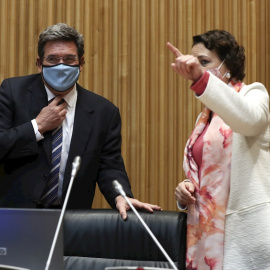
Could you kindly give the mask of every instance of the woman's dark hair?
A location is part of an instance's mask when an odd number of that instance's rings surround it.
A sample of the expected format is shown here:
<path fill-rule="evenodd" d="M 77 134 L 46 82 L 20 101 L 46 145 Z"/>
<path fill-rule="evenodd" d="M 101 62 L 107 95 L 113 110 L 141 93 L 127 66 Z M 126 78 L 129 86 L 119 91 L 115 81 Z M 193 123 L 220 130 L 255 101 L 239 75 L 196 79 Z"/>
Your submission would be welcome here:
<path fill-rule="evenodd" d="M 202 34 L 193 36 L 193 46 L 199 43 L 203 43 L 208 50 L 212 50 L 216 52 L 221 61 L 225 60 L 226 67 L 230 70 L 231 78 L 242 81 L 245 76 L 245 51 L 244 47 L 239 45 L 236 40 L 234 36 L 228 32 L 223 30 L 212 30 Z"/>

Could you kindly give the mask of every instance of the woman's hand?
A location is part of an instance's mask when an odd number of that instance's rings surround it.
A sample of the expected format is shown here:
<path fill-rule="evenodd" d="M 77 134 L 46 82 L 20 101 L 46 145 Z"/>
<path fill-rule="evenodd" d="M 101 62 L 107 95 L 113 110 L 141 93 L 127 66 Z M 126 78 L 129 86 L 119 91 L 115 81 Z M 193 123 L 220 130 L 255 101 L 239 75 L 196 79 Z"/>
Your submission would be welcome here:
<path fill-rule="evenodd" d="M 176 188 L 175 193 L 175 198 L 181 205 L 186 206 L 191 205 L 189 204 L 194 204 L 196 200 L 194 196 L 195 187 L 193 183 L 192 182 L 187 180 L 187 181 L 180 182 Z"/>
<path fill-rule="evenodd" d="M 175 62 L 171 64 L 171 65 L 175 72 L 186 79 L 192 80 L 194 82 L 198 81 L 200 79 L 204 72 L 204 70 L 199 61 L 198 58 L 191 55 L 184 55 L 175 47 L 170 43 L 168 41 L 167 46 L 170 50 L 175 56 Z"/>

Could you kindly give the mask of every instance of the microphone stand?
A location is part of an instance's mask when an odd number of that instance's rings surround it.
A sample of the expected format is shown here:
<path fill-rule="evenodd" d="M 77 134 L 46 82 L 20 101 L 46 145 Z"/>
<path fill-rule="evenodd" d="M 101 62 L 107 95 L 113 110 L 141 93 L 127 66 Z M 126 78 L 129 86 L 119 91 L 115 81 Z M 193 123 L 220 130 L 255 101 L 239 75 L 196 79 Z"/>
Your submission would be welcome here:
<path fill-rule="evenodd" d="M 80 165 L 81 158 L 78 156 L 76 156 L 72 164 L 72 168 L 71 177 L 69 185 L 66 196 L 64 202 L 61 212 L 59 220 L 57 226 L 53 241 L 50 251 L 48 259 L 46 263 L 46 265 L 45 270 L 48 270 L 51 263 L 52 257 L 55 247 L 57 239 L 59 234 L 63 219 L 67 204 L 71 190 L 73 183 L 74 180 Z"/>
<path fill-rule="evenodd" d="M 154 241 L 159 248 L 167 259 L 169 263 L 170 263 L 174 270 L 178 270 L 175 265 L 174 263 L 161 245 L 155 236 L 144 221 L 139 214 L 126 195 L 120 183 L 116 180 L 114 180 L 113 183 L 115 188 L 124 198 L 127 202 L 131 208 L 143 225 Z"/>

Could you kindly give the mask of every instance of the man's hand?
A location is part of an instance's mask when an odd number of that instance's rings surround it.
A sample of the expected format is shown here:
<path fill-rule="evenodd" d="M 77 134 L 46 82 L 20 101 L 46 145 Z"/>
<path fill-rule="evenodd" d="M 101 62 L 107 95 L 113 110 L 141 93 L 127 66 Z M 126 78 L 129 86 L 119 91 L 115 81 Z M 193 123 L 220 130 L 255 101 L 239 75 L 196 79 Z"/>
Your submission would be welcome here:
<path fill-rule="evenodd" d="M 58 105 L 58 104 L 62 99 L 62 97 L 55 97 L 54 99 L 48 106 L 44 107 L 35 119 L 37 123 L 39 132 L 42 134 L 47 131 L 52 130 L 60 126 L 64 120 L 67 112 L 66 107 L 66 102 L 62 102 L 64 103 Z"/>
<path fill-rule="evenodd" d="M 130 201 L 133 206 L 137 209 L 147 210 L 149 212 L 154 212 L 154 210 L 159 210 L 157 211 L 163 210 L 159 206 L 141 202 L 139 200 L 131 198 L 129 198 Z M 130 207 L 126 201 L 123 197 L 119 195 L 119 196 L 116 197 L 116 207 L 119 211 L 121 216 L 124 220 L 127 218 L 127 210 L 130 210 Z"/>
<path fill-rule="evenodd" d="M 186 79 L 191 80 L 194 82 L 198 81 L 200 79 L 204 72 L 204 70 L 201 65 L 197 57 L 195 57 L 192 55 L 184 55 L 175 47 L 172 44 L 168 42 L 167 46 L 170 50 L 175 56 L 175 62 L 171 64 L 172 67 L 176 73 L 177 73 Z"/>

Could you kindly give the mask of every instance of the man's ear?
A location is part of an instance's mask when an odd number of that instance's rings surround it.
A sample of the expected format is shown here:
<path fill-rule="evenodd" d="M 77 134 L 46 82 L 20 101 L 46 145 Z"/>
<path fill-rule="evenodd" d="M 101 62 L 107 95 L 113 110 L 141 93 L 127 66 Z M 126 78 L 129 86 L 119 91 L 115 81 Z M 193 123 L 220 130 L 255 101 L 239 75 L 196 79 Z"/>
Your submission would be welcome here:
<path fill-rule="evenodd" d="M 36 66 L 37 66 L 40 73 L 42 72 L 42 65 L 40 57 L 37 57 L 36 62 Z"/>
<path fill-rule="evenodd" d="M 80 60 L 80 73 L 83 69 L 83 65 L 85 64 L 84 57 L 83 55 Z"/>

